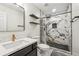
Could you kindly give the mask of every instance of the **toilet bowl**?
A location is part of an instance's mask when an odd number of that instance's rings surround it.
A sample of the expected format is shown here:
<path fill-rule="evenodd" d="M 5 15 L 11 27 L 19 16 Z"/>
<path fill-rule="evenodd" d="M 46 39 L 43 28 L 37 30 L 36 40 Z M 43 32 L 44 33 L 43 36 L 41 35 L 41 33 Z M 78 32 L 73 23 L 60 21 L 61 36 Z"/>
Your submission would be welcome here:
<path fill-rule="evenodd" d="M 40 37 L 38 36 L 36 36 L 31 38 L 36 39 L 37 39 L 37 47 L 42 50 L 47 50 L 51 47 L 49 45 L 40 43 Z"/>
<path fill-rule="evenodd" d="M 49 46 L 45 44 L 38 44 L 38 48 L 42 50 L 46 50 L 50 49 L 50 46 Z"/>
<path fill-rule="evenodd" d="M 39 54 L 42 56 L 50 56 L 52 51 L 50 48 L 51 47 L 45 44 L 38 44 Z"/>
<path fill-rule="evenodd" d="M 40 41 L 40 37 L 38 36 L 34 37 L 31 38 L 37 39 L 37 43 L 38 55 L 41 56 L 39 55 L 44 56 L 50 56 L 52 51 L 50 46 L 46 44 L 42 44 Z"/>

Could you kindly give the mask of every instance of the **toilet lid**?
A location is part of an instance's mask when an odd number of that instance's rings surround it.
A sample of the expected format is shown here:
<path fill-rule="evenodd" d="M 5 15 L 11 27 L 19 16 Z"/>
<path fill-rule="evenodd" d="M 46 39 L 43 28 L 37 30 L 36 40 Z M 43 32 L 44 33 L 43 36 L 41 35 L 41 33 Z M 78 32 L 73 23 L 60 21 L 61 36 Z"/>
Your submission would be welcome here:
<path fill-rule="evenodd" d="M 41 48 L 49 48 L 51 47 L 45 44 L 38 44 L 38 47 Z"/>

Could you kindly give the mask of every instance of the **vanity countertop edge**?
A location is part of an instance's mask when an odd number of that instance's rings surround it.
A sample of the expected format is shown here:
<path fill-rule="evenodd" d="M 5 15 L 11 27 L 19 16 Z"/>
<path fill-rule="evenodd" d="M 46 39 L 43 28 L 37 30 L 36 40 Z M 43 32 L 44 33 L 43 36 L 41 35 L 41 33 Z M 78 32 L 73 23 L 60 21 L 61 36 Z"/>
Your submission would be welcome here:
<path fill-rule="evenodd" d="M 7 56 L 11 54 L 24 48 L 27 47 L 32 44 L 38 41 L 37 40 L 37 39 L 25 38 L 21 39 L 18 40 L 22 40 L 31 41 L 29 43 L 21 45 L 21 46 L 9 49 L 7 49 L 1 46 L 1 43 L 0 45 L 0 49 L 1 53 L 0 51 L 0 56 Z"/>

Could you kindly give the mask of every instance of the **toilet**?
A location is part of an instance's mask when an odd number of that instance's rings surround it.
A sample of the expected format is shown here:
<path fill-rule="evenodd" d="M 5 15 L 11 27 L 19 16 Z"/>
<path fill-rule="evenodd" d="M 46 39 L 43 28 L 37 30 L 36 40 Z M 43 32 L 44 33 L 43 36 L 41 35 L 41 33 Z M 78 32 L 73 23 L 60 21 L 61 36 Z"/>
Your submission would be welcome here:
<path fill-rule="evenodd" d="M 39 52 L 37 53 L 40 54 L 42 56 L 50 56 L 50 55 L 52 51 L 50 46 L 46 44 L 42 43 L 41 44 L 39 39 L 41 38 L 38 36 L 32 38 L 37 39 L 38 43 L 37 41 L 37 48 Z"/>
<path fill-rule="evenodd" d="M 39 39 L 38 38 L 38 43 L 37 47 L 41 50 L 47 50 L 51 47 L 45 43 L 41 43 Z"/>
<path fill-rule="evenodd" d="M 42 50 L 46 50 L 45 51 L 49 49 L 51 47 L 46 44 L 38 44 L 37 47 Z"/>
<path fill-rule="evenodd" d="M 45 44 L 39 44 L 37 45 L 38 49 L 38 54 L 41 56 L 50 56 L 52 52 L 53 51 L 49 45 Z"/>

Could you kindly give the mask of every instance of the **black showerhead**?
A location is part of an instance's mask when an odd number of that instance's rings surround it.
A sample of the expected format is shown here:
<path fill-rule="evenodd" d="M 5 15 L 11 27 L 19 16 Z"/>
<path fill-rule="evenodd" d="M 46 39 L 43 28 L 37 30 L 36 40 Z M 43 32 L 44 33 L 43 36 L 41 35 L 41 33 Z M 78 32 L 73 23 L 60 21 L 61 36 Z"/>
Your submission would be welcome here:
<path fill-rule="evenodd" d="M 79 16 L 75 16 L 74 18 L 79 18 Z"/>

